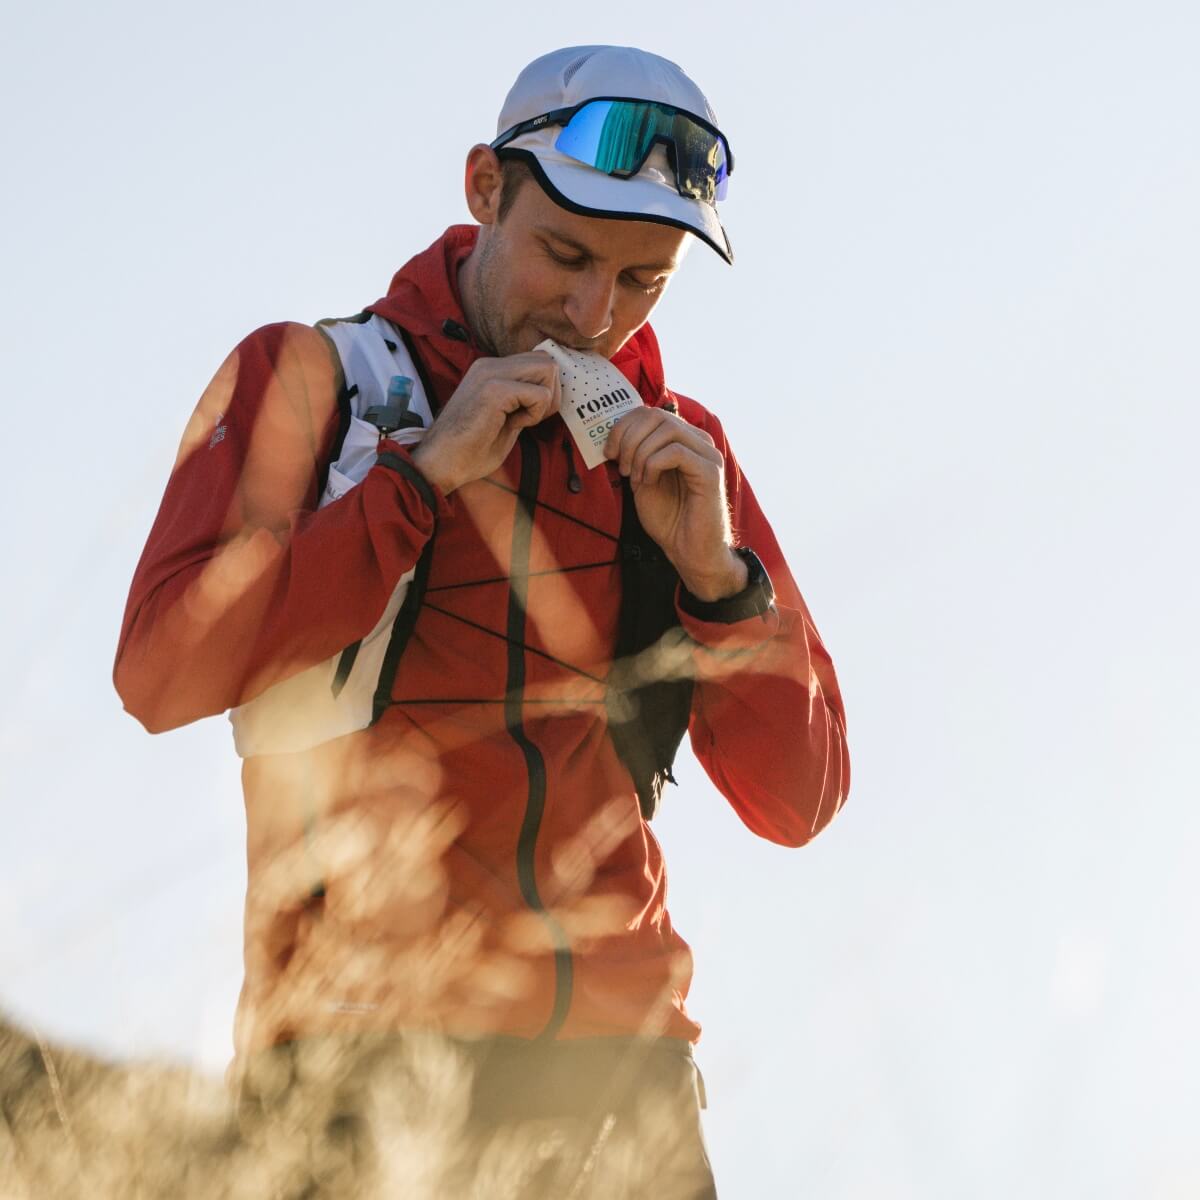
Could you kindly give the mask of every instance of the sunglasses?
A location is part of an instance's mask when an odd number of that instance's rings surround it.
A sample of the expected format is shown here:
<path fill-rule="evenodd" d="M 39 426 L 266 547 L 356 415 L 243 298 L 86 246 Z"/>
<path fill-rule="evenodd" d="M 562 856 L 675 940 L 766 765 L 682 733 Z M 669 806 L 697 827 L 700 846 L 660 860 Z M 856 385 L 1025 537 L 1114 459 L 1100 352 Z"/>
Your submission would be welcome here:
<path fill-rule="evenodd" d="M 727 139 L 713 125 L 675 107 L 657 102 L 616 98 L 596 98 L 573 107 L 556 110 L 517 124 L 490 144 L 497 151 L 520 135 L 553 125 L 564 126 L 555 141 L 555 148 L 565 155 L 612 176 L 626 179 L 639 173 L 655 144 L 664 144 L 679 195 L 712 204 L 725 198 L 734 161 Z"/>

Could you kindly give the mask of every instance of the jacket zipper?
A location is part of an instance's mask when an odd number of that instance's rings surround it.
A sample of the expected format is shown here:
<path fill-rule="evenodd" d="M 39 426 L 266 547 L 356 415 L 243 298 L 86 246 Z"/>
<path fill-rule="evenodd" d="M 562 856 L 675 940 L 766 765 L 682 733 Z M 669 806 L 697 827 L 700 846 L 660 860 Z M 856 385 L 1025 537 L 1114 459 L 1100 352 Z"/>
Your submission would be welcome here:
<path fill-rule="evenodd" d="M 518 440 L 520 452 L 520 481 L 516 501 L 509 573 L 510 584 L 506 631 L 508 640 L 505 709 L 506 729 L 523 753 L 528 777 L 527 804 L 517 846 L 517 875 L 522 896 L 529 908 L 541 915 L 551 936 L 555 957 L 555 995 L 550 1019 L 537 1037 L 552 1040 L 564 1023 L 572 996 L 573 964 L 568 939 L 560 924 L 546 911 L 538 892 L 535 869 L 535 849 L 545 806 L 547 782 L 545 760 L 539 748 L 528 738 L 523 726 L 523 704 L 525 681 L 525 661 L 524 648 L 530 548 L 535 506 L 540 476 L 540 452 L 537 443 L 525 433 Z"/>

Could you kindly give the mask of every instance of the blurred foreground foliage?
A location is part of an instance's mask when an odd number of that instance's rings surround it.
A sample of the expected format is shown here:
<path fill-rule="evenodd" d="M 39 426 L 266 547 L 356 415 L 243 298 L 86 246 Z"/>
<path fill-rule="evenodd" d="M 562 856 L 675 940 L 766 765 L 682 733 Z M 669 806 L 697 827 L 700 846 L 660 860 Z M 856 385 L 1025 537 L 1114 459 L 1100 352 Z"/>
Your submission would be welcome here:
<path fill-rule="evenodd" d="M 691 1197 L 685 1145 L 673 1146 L 668 1101 L 648 1094 L 636 1102 L 636 1117 L 607 1115 L 601 1121 L 529 1120 L 480 1128 L 469 1122 L 470 1068 L 449 1042 L 431 1036 L 313 1040 L 287 1056 L 267 1055 L 236 1085 L 167 1064 L 114 1064 L 57 1046 L 0 1018 L 0 1200 L 317 1200 L 321 1198 L 498 1200 L 535 1197 L 578 1200 Z"/>

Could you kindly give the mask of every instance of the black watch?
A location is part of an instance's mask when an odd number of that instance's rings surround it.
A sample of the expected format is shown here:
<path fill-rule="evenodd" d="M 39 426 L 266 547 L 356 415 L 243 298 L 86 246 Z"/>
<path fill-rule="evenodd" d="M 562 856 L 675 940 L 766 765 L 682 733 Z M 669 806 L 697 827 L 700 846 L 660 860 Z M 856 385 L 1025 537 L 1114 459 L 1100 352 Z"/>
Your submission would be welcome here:
<path fill-rule="evenodd" d="M 730 624 L 752 617 L 764 615 L 773 605 L 774 591 L 769 576 L 757 555 L 748 547 L 736 547 L 733 552 L 747 564 L 748 578 L 746 587 L 734 595 L 714 601 L 704 601 L 697 598 L 685 588 L 681 587 L 679 606 L 684 612 L 702 621 Z"/>

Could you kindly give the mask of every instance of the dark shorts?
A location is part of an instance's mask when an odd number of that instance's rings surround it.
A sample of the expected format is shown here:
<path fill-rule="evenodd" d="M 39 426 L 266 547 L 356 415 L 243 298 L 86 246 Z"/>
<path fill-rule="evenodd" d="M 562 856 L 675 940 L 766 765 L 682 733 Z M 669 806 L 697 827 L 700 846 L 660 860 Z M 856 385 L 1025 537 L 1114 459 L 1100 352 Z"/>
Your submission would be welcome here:
<path fill-rule="evenodd" d="M 714 1200 L 716 1191 L 701 1128 L 703 1085 L 686 1041 L 615 1038 L 543 1043 L 504 1038 L 464 1041 L 423 1034 L 307 1038 L 263 1052 L 245 1064 L 239 1092 L 239 1119 L 244 1139 L 269 1163 L 286 1161 L 296 1197 L 406 1197 L 423 1200 Z"/>

